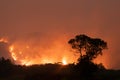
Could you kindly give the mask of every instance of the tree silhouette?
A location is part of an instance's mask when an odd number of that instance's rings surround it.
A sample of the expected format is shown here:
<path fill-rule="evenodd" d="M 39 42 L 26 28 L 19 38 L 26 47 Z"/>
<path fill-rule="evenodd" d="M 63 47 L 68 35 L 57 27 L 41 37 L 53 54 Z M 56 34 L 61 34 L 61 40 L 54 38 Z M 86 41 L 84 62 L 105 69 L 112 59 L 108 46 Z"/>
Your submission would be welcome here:
<path fill-rule="evenodd" d="M 73 39 L 69 40 L 69 42 L 68 42 L 72 47 L 74 49 L 79 53 L 80 53 L 80 56 L 79 61 L 83 59 L 90 61 L 91 61 L 99 55 L 102 55 L 102 51 L 103 49 L 107 49 L 107 43 L 104 41 L 98 38 L 91 38 L 83 34 L 84 35 L 78 35 Z"/>
<path fill-rule="evenodd" d="M 107 43 L 104 41 L 98 38 L 92 38 L 87 36 L 83 34 L 84 35 L 77 35 L 74 39 L 70 39 L 68 42 L 75 51 L 76 49 L 76 52 L 80 54 L 80 56 L 78 60 L 79 63 L 76 65 L 76 70 L 81 73 L 79 74 L 82 76 L 87 76 L 91 75 L 90 76 L 100 68 L 99 65 L 96 64 L 91 61 L 96 58 L 98 55 L 102 55 L 102 51 L 103 49 L 107 49 Z"/>

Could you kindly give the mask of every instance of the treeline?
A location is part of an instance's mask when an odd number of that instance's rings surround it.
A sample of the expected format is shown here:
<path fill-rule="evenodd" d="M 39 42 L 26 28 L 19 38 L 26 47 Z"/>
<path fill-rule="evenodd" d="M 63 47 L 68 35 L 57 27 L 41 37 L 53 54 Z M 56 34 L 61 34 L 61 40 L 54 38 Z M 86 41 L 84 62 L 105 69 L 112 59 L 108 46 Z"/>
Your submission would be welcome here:
<path fill-rule="evenodd" d="M 119 75 L 120 77 L 120 71 L 118 70 L 119 71 L 111 70 L 107 70 L 101 65 L 100 65 L 89 63 L 89 66 L 88 64 L 84 64 L 85 66 L 79 64 L 75 65 L 77 64 L 62 65 L 58 63 L 54 64 L 35 65 L 30 66 L 26 66 L 16 65 L 9 60 L 10 59 L 4 59 L 3 57 L 1 58 L 0 59 L 0 80 L 107 80 L 105 79 L 114 80 L 112 79 L 117 80 L 119 80 L 120 79 Z"/>

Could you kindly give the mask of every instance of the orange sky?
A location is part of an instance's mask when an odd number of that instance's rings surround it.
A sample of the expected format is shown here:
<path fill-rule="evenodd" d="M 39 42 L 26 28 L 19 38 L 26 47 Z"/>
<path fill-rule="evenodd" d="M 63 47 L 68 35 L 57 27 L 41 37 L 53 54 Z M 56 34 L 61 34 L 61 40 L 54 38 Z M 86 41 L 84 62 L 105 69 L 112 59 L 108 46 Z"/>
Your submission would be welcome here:
<path fill-rule="evenodd" d="M 64 50 L 64 49 L 68 50 L 67 43 L 68 40 L 78 34 L 86 34 L 92 37 L 98 37 L 108 42 L 108 48 L 109 48 L 101 58 L 101 62 L 104 62 L 107 67 L 109 68 L 120 69 L 120 63 L 119 65 L 120 57 L 120 51 L 119 47 L 120 41 L 119 35 L 120 29 L 120 1 L 118 0 L 66 0 L 59 0 L 61 1 L 55 0 L 1 0 L 0 3 L 0 38 L 5 37 L 10 41 L 9 45 L 11 45 L 15 44 L 20 47 L 24 48 L 26 44 L 30 44 L 32 47 L 30 53 L 34 55 L 35 48 L 37 48 L 37 52 L 36 52 L 35 56 L 39 55 L 40 56 L 48 56 L 47 52 L 48 53 L 49 53 L 50 58 L 54 59 L 54 56 L 61 56 L 60 54 L 63 50 L 65 55 L 66 54 Z M 6 54 L 0 53 L 1 56 L 7 56 L 7 52 L 4 53 Z M 42 49 L 41 53 L 37 54 L 39 49 Z M 29 55 L 26 53 L 24 53 L 24 55 Z M 58 51 L 57 55 L 54 54 Z M 1 50 L 0 52 L 5 52 Z M 58 49 L 61 48 L 60 50 Z"/>

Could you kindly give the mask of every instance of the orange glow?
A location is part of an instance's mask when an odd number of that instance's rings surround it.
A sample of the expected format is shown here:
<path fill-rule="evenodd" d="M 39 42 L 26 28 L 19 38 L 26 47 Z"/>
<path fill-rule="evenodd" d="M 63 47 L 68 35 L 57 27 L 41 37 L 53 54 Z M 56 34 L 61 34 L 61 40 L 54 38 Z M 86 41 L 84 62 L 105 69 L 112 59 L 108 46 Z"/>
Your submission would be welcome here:
<path fill-rule="evenodd" d="M 7 43 L 9 41 L 5 38 L 1 38 L 0 41 L 1 42 L 3 42 Z"/>
<path fill-rule="evenodd" d="M 21 65 L 24 65 L 29 66 L 33 64 L 35 64 L 31 61 L 29 61 L 21 60 Z"/>
<path fill-rule="evenodd" d="M 16 61 L 17 59 L 16 55 L 13 50 L 14 50 L 14 47 L 12 46 L 11 45 L 9 50 L 11 53 L 12 58 Z"/>
<path fill-rule="evenodd" d="M 63 64 L 64 65 L 71 63 L 73 63 L 77 61 L 77 57 L 75 56 L 74 56 L 73 52 L 70 51 L 70 46 L 64 41 L 66 40 L 57 40 L 50 43 L 51 44 L 45 43 L 41 43 L 33 40 L 33 41 L 31 40 L 27 42 L 26 42 L 23 40 L 17 40 L 19 41 L 15 41 L 14 44 L 13 42 L 9 48 L 9 50 L 13 59 L 14 59 L 17 64 L 25 65 L 27 66 L 35 64 L 39 64 L 54 63 L 59 63 L 59 62 Z"/>
<path fill-rule="evenodd" d="M 63 58 L 62 63 L 63 65 L 67 65 L 67 61 L 64 59 Z"/>
<path fill-rule="evenodd" d="M 76 63 L 78 58 L 79 58 L 79 55 L 73 54 L 75 53 L 71 51 L 71 47 L 68 45 L 66 41 L 68 40 L 64 39 L 66 40 L 62 39 L 58 39 L 60 40 L 56 40 L 50 43 L 51 44 L 46 43 L 42 43 L 32 40 L 31 42 L 31 40 L 27 42 L 23 41 L 25 40 L 20 40 L 16 41 L 9 46 L 9 52 L 10 52 L 12 57 L 16 64 L 19 64 L 28 66 L 36 64 L 40 64 L 53 63 L 61 63 L 62 65 L 66 65 L 70 63 Z M 3 41 L 3 39 L 0 40 L 1 41 Z"/>

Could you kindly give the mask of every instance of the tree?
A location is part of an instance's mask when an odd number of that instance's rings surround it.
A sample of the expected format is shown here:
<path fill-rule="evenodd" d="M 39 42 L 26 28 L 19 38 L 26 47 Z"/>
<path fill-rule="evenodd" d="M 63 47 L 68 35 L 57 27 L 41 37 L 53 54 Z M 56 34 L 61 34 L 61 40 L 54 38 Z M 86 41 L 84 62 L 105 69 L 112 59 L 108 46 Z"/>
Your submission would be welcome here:
<path fill-rule="evenodd" d="M 74 38 L 69 40 L 68 42 L 75 51 L 80 54 L 80 57 L 79 57 L 77 65 L 75 67 L 75 71 L 81 74 L 79 75 L 84 78 L 88 77 L 86 78 L 88 78 L 94 74 L 94 72 L 99 71 L 100 69 L 99 65 L 96 64 L 91 61 L 96 58 L 98 55 L 102 55 L 102 51 L 103 49 L 107 49 L 107 43 L 104 41 L 98 38 L 92 38 L 87 36 L 83 34 L 84 35 L 78 35 Z"/>
<path fill-rule="evenodd" d="M 107 49 L 107 43 L 104 41 L 98 38 L 92 38 L 87 36 L 83 34 L 84 35 L 77 35 L 74 39 L 70 39 L 68 42 L 72 47 L 74 49 L 79 53 L 80 53 L 80 59 L 79 57 L 78 61 L 84 60 L 83 59 L 88 61 L 92 61 L 94 59 L 99 55 L 102 55 L 102 51 L 103 49 Z"/>

